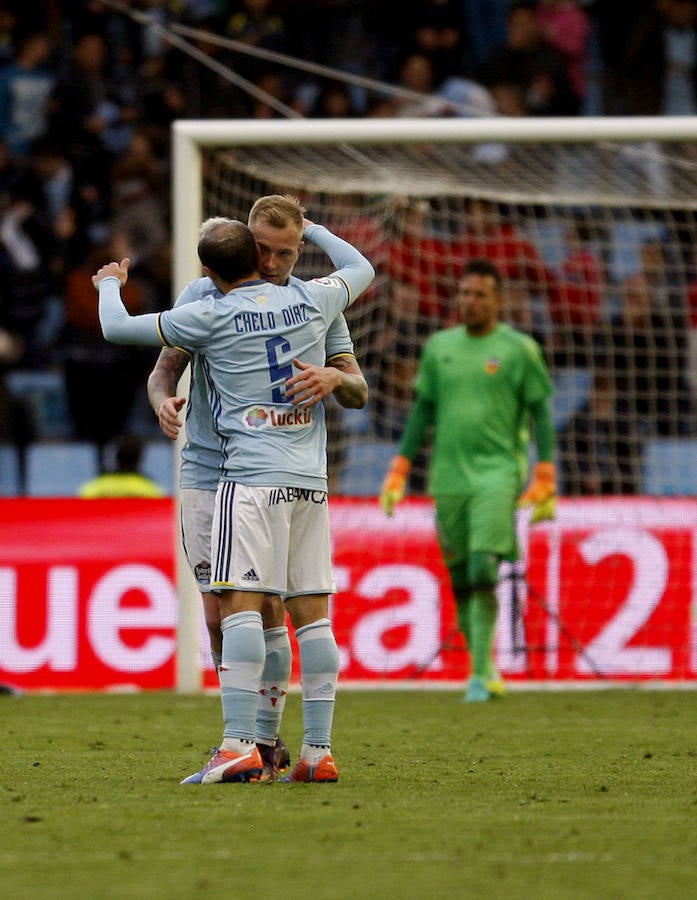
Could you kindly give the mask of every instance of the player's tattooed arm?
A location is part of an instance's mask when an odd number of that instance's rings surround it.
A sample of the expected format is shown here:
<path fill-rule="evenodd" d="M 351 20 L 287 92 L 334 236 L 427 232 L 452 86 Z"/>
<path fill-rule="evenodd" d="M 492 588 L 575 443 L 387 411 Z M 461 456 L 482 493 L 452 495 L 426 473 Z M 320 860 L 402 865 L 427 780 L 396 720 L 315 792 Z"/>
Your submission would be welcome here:
<path fill-rule="evenodd" d="M 301 371 L 286 381 L 286 395 L 294 404 L 309 407 L 314 406 L 332 392 L 341 406 L 348 408 L 362 408 L 366 404 L 368 397 L 368 387 L 355 357 L 348 355 L 341 355 L 332 358 L 327 366 L 319 366 L 305 363 L 295 358 L 292 364 Z"/>
<path fill-rule="evenodd" d="M 368 400 L 368 386 L 357 360 L 351 355 L 333 357 L 327 365 L 339 370 L 341 374 L 340 384 L 334 389 L 333 393 L 339 404 L 345 408 L 360 409 L 364 407 Z"/>
<path fill-rule="evenodd" d="M 176 391 L 178 383 L 190 360 L 189 356 L 184 352 L 171 348 L 164 348 L 161 352 L 147 382 L 147 391 L 150 404 L 158 419 L 161 429 L 166 436 L 173 440 L 177 438 L 181 424 L 179 413 L 186 401 L 186 397 L 176 397 Z"/>

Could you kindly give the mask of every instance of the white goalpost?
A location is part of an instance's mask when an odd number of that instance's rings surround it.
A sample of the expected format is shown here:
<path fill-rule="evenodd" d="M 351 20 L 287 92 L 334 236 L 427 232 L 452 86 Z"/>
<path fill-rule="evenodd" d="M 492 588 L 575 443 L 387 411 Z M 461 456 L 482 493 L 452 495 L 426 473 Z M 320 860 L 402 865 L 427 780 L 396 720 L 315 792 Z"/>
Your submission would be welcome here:
<path fill-rule="evenodd" d="M 506 282 L 505 320 L 534 335 L 543 347 L 556 385 L 555 412 L 562 493 L 586 498 L 594 494 L 651 496 L 697 492 L 694 457 L 697 386 L 697 301 L 691 298 L 697 272 L 697 118 L 585 118 L 486 118 L 315 120 L 186 120 L 174 122 L 172 135 L 173 247 L 173 296 L 201 273 L 196 251 L 200 222 L 215 214 L 245 219 L 257 195 L 288 192 L 300 197 L 310 217 L 355 243 L 376 265 L 376 284 L 347 312 L 358 359 L 370 382 L 371 398 L 366 411 L 343 411 L 332 405 L 329 418 L 330 485 L 332 495 L 374 496 L 410 404 L 409 388 L 424 340 L 436 329 L 452 323 L 452 290 L 467 255 L 486 255 L 500 263 Z M 180 548 L 177 563 L 179 604 L 177 688 L 184 693 L 201 689 L 201 614 L 199 597 Z M 588 443 L 588 404 L 609 402 L 614 405 L 603 423 L 614 468 Z M 308 277 L 328 272 L 329 262 L 308 245 L 301 257 L 297 274 Z M 423 492 L 427 453 L 415 466 L 412 493 Z"/>

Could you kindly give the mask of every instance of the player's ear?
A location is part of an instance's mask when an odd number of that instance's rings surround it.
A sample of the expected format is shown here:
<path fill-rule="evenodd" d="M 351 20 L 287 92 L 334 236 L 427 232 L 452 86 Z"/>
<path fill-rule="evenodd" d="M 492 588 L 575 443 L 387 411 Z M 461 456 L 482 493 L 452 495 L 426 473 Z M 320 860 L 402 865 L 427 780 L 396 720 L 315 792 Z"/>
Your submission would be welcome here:
<path fill-rule="evenodd" d="M 305 242 L 301 240 L 298 245 L 298 256 L 301 254 L 303 249 L 305 245 Z"/>

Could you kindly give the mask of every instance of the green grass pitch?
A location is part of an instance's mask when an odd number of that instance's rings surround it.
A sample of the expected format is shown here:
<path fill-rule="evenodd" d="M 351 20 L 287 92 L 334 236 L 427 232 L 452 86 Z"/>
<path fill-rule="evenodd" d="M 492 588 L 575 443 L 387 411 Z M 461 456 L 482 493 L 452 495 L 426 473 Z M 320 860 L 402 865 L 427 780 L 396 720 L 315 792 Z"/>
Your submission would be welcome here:
<path fill-rule="evenodd" d="M 184 898 L 255 896 L 306 898 L 442 898 L 669 900 L 697 897 L 697 697 L 693 691 L 607 690 L 584 692 L 513 692 L 503 700 L 479 705 L 461 703 L 461 691 L 340 691 L 336 709 L 334 753 L 342 774 L 338 785 L 179 785 L 179 780 L 203 765 L 222 731 L 217 697 L 189 697 L 166 693 L 0 697 L 0 891 L 7 900 L 77 898 Z M 283 733 L 295 755 L 301 738 L 299 694 L 289 695 Z"/>

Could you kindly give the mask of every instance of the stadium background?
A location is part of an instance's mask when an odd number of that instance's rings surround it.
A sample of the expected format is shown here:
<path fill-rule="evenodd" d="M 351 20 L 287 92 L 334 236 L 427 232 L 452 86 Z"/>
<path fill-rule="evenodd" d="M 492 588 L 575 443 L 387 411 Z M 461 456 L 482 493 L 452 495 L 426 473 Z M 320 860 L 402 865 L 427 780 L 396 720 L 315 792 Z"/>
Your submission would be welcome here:
<path fill-rule="evenodd" d="M 2 529 L 0 679 L 25 687 L 162 687 L 175 683 L 174 529 L 171 500 L 144 516 L 138 508 L 102 511 L 70 500 L 81 482 L 112 461 L 114 438 L 133 430 L 146 440 L 144 470 L 174 494 L 174 458 L 147 407 L 143 383 L 155 355 L 107 350 L 97 330 L 90 276 L 102 259 L 128 254 L 135 258 L 133 309 L 166 309 L 173 293 L 170 127 L 180 118 L 353 117 L 484 115 L 562 116 L 695 114 L 695 97 L 665 73 L 665 61 L 646 37 L 650 21 L 664 34 L 667 22 L 655 20 L 655 4 L 576 3 L 580 55 L 563 67 L 560 47 L 537 43 L 533 55 L 545 64 L 520 83 L 512 76 L 505 21 L 511 3 L 489 3 L 490 21 L 475 15 L 476 3 L 414 3 L 393 30 L 394 3 L 380 4 L 380 15 L 364 3 L 280 3 L 252 17 L 245 3 L 60 3 L 3 5 L 0 135 L 3 141 L 0 284 L 0 518 Z M 611 235 L 591 234 L 581 255 L 565 270 L 570 248 L 542 244 L 516 248 L 534 266 L 547 266 L 556 284 L 575 285 L 583 303 L 594 299 L 584 288 L 599 271 L 603 286 L 599 320 L 553 319 L 544 292 L 530 299 L 527 327 L 540 338 L 556 377 L 559 434 L 586 402 L 596 371 L 583 348 L 620 307 L 623 295 L 647 284 L 670 312 L 652 332 L 661 339 L 643 359 L 668 361 L 661 398 L 643 387 L 646 412 L 627 416 L 625 430 L 639 428 L 633 447 L 615 448 L 615 457 L 637 456 L 628 469 L 616 465 L 593 493 L 633 500 L 564 500 L 558 525 L 535 534 L 526 584 L 526 632 L 521 645 L 515 577 L 502 584 L 502 597 L 512 611 L 498 645 L 509 680 L 694 679 L 697 674 L 697 629 L 693 620 L 695 568 L 695 418 L 690 336 L 697 325 L 694 302 L 691 218 L 637 215 Z M 344 625 L 346 672 L 355 679 L 449 681 L 465 672 L 464 655 L 453 630 L 449 601 L 419 481 L 412 484 L 413 504 L 391 526 L 380 519 L 373 498 L 386 456 L 347 461 L 339 449 L 334 474 L 336 494 L 361 498 L 336 504 L 337 562 L 346 595 L 373 601 Z M 405 280 L 421 293 L 419 315 L 405 321 L 385 366 L 380 343 L 357 343 L 358 360 L 376 373 L 372 403 L 360 425 L 371 451 L 391 451 L 408 398 L 398 366 L 446 318 L 450 272 L 431 297 L 417 265 Z M 24 78 L 34 83 L 30 134 L 18 134 L 9 118 L 12 83 Z M 564 443 L 561 484 L 582 497 L 589 491 L 571 484 L 584 450 Z M 237 40 L 273 55 L 250 55 L 201 40 L 200 31 Z M 506 229 L 524 224 L 524 213 L 497 205 L 495 215 Z M 609 519 L 613 528 L 606 555 L 591 540 Z M 392 277 L 410 252 L 404 245 L 392 254 Z M 279 52 L 313 65 L 298 68 L 280 62 Z M 666 86 L 659 98 L 644 89 L 647 81 Z M 637 521 L 647 543 L 632 547 Z M 544 17 L 546 4 L 524 4 Z M 355 539 L 368 531 L 374 538 L 369 546 Z M 390 608 L 399 610 L 397 619 L 380 620 Z M 526 274 L 521 286 L 529 290 L 535 278 Z M 389 333 L 374 326 L 371 341 Z M 646 246 L 661 258 L 644 259 Z M 562 586 L 551 596 L 549 579 Z"/>

